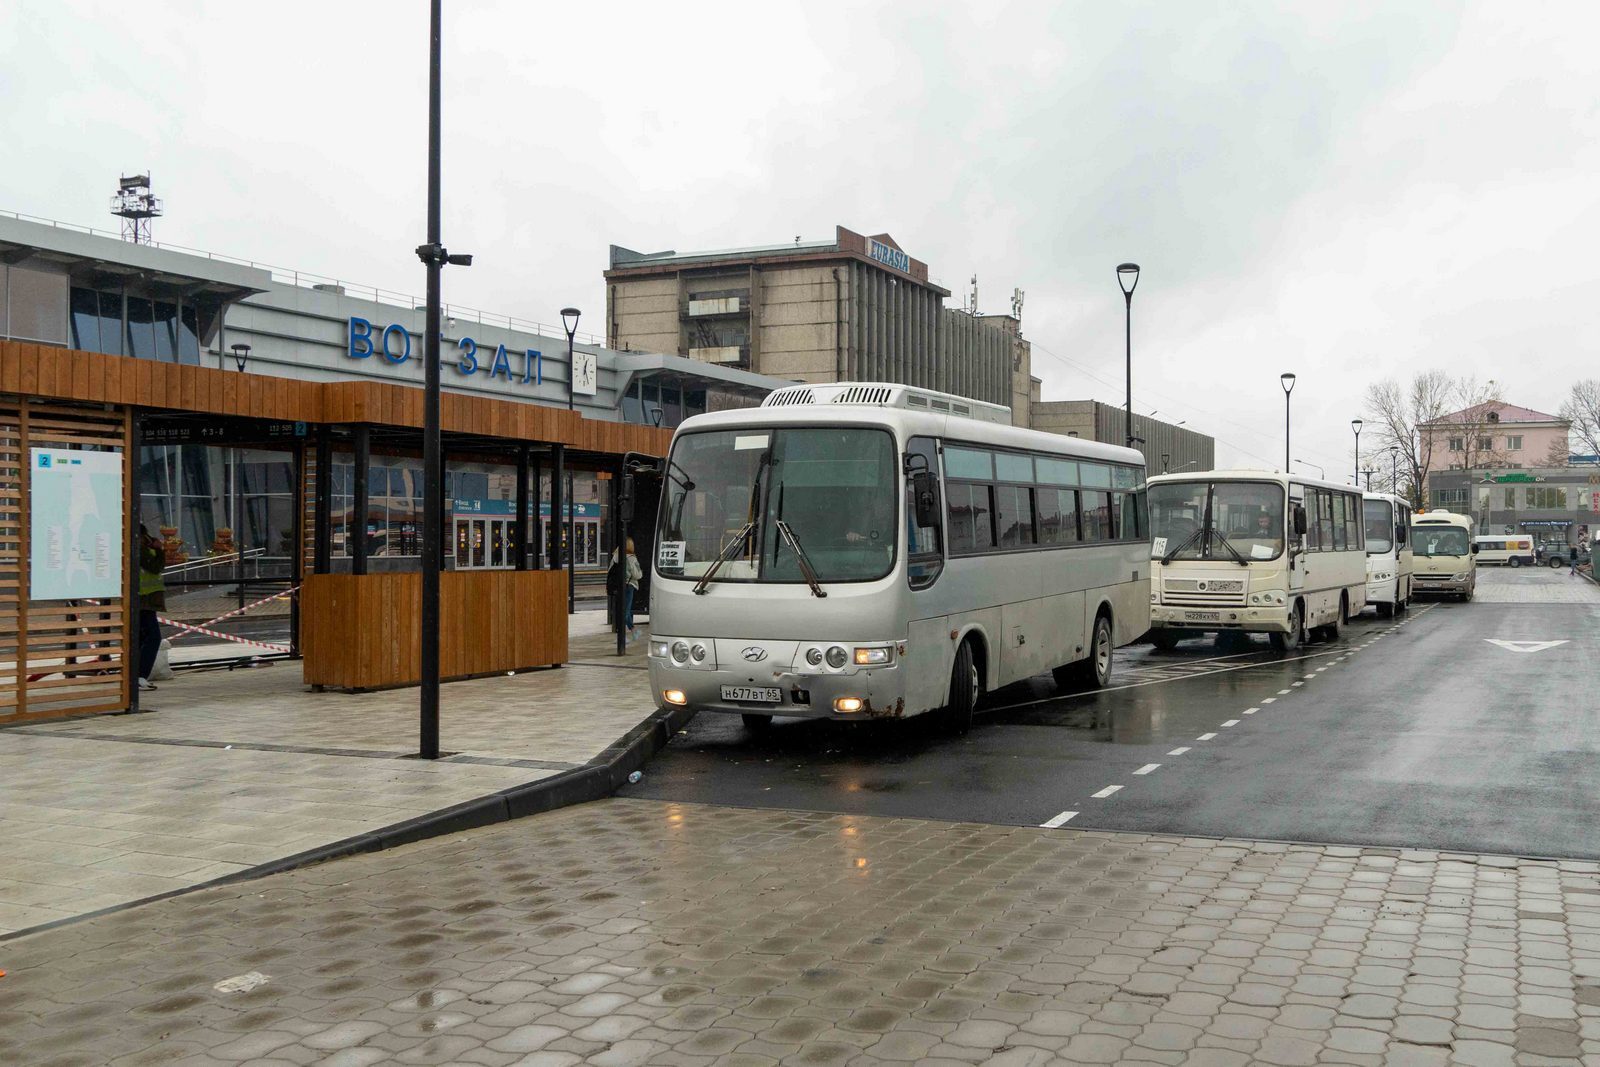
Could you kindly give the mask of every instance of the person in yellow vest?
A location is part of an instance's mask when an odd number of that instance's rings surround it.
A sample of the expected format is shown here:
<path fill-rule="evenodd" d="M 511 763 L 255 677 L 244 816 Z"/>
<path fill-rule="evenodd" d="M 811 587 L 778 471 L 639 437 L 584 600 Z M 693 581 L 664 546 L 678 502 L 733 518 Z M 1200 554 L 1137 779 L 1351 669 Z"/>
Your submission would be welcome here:
<path fill-rule="evenodd" d="M 158 613 L 166 610 L 163 573 L 166 556 L 161 542 L 151 535 L 147 527 L 141 523 L 139 590 L 140 598 L 139 627 L 139 649 L 140 655 L 138 683 L 139 690 L 148 691 L 158 688 L 148 680 L 159 653 L 161 635 Z"/>

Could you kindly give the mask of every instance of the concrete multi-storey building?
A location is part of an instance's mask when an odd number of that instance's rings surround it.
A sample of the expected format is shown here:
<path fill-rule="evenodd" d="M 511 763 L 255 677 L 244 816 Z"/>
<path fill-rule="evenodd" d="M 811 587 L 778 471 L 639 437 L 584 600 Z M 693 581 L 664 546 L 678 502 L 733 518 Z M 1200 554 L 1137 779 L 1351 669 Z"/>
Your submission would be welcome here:
<path fill-rule="evenodd" d="M 640 253 L 613 245 L 607 272 L 607 342 L 614 349 L 674 354 L 794 381 L 872 380 L 905 383 L 1011 407 L 1014 425 L 1030 425 L 1029 410 L 1038 386 L 1031 374 L 1031 351 L 1015 316 L 974 314 L 944 306 L 951 292 L 930 281 L 927 264 L 906 254 L 888 233 L 866 236 L 838 226 L 834 240 L 703 252 Z"/>
<path fill-rule="evenodd" d="M 1208 435 L 1135 412 L 1133 419 L 1134 446 L 1144 453 L 1150 474 L 1211 470 L 1215 468 L 1215 440 Z M 1035 402 L 1031 407 L 1032 428 L 1096 441 L 1124 444 L 1127 434 L 1126 409 L 1094 400 Z"/>

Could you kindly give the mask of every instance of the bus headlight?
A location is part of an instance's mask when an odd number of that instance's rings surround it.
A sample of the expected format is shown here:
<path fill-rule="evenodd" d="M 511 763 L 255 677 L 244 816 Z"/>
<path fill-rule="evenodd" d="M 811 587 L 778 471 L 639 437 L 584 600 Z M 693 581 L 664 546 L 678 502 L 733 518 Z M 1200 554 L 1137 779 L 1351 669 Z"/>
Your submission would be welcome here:
<path fill-rule="evenodd" d="M 696 664 L 703 663 L 707 656 L 707 649 L 705 645 L 701 643 L 696 643 L 690 650 L 690 656 Z"/>
<path fill-rule="evenodd" d="M 688 660 L 690 653 L 689 647 L 687 643 L 681 640 L 674 642 L 671 646 L 671 656 L 674 662 L 681 664 Z"/>
<path fill-rule="evenodd" d="M 824 655 L 822 649 L 815 647 L 807 649 L 805 656 L 806 662 L 813 667 L 821 665 L 823 661 Z"/>
<path fill-rule="evenodd" d="M 650 639 L 648 649 L 648 654 L 650 658 L 664 659 L 668 658 L 670 643 L 665 640 Z"/>
<path fill-rule="evenodd" d="M 826 660 L 829 666 L 838 669 L 844 667 L 848 659 L 848 655 L 843 647 L 835 645 L 829 648 L 826 654 Z"/>
<path fill-rule="evenodd" d="M 854 661 L 856 665 L 877 665 L 889 663 L 891 656 L 891 650 L 886 647 L 856 647 L 854 651 Z"/>

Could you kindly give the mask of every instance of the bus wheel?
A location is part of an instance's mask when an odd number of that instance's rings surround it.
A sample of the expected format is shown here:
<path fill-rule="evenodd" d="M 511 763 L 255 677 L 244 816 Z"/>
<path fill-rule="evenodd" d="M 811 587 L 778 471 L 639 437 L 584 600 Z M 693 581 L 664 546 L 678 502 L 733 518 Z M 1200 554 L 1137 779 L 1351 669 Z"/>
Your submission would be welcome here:
<path fill-rule="evenodd" d="M 770 731 L 773 725 L 773 719 L 771 715 L 752 713 L 743 713 L 741 717 L 744 726 L 749 733 L 759 735 Z"/>
<path fill-rule="evenodd" d="M 1175 649 L 1180 639 L 1178 634 L 1169 630 L 1153 630 L 1149 637 L 1155 649 L 1162 652 L 1169 652 Z"/>
<path fill-rule="evenodd" d="M 1301 606 L 1297 603 L 1292 606 L 1289 621 L 1290 629 L 1288 633 L 1269 633 L 1270 646 L 1277 652 L 1288 652 L 1297 649 L 1303 640 L 1303 619 Z"/>
<path fill-rule="evenodd" d="M 945 709 L 945 725 L 957 735 L 967 733 L 971 726 L 975 709 L 982 692 L 982 683 L 970 641 L 963 641 L 957 652 L 952 673 L 949 701 Z"/>
<path fill-rule="evenodd" d="M 1397 605 L 1393 603 L 1377 602 L 1376 606 L 1378 617 L 1387 619 L 1394 617 L 1397 609 Z"/>
<path fill-rule="evenodd" d="M 1326 642 L 1332 643 L 1339 639 L 1342 626 L 1348 622 L 1348 601 L 1341 595 L 1338 611 L 1333 621 L 1321 627 L 1321 638 Z"/>
<path fill-rule="evenodd" d="M 1111 679 L 1114 654 L 1114 642 L 1110 618 L 1101 613 L 1096 619 L 1092 633 L 1088 657 L 1077 665 L 1079 672 L 1079 679 L 1091 689 L 1107 688 Z"/>

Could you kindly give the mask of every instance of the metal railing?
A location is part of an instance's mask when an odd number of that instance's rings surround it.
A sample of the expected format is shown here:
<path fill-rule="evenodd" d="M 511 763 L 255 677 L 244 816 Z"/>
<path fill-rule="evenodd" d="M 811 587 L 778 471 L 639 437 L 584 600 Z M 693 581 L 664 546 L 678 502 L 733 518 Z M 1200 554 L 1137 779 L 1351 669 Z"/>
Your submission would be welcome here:
<path fill-rule="evenodd" d="M 345 295 L 384 304 L 404 306 L 414 311 L 425 311 L 426 299 L 414 295 L 317 274 L 170 243 L 151 241 L 147 246 L 265 271 L 277 283 L 327 292 L 330 287 Z M 445 318 L 531 333 L 554 338 L 564 338 L 566 334 L 562 323 L 549 324 L 455 304 L 444 304 L 441 311 Z M 0 209 L 0 215 L 69 231 L 122 240 L 120 233 Z M 585 345 L 604 346 L 605 338 L 593 334 L 580 332 L 574 335 L 577 342 Z"/>

